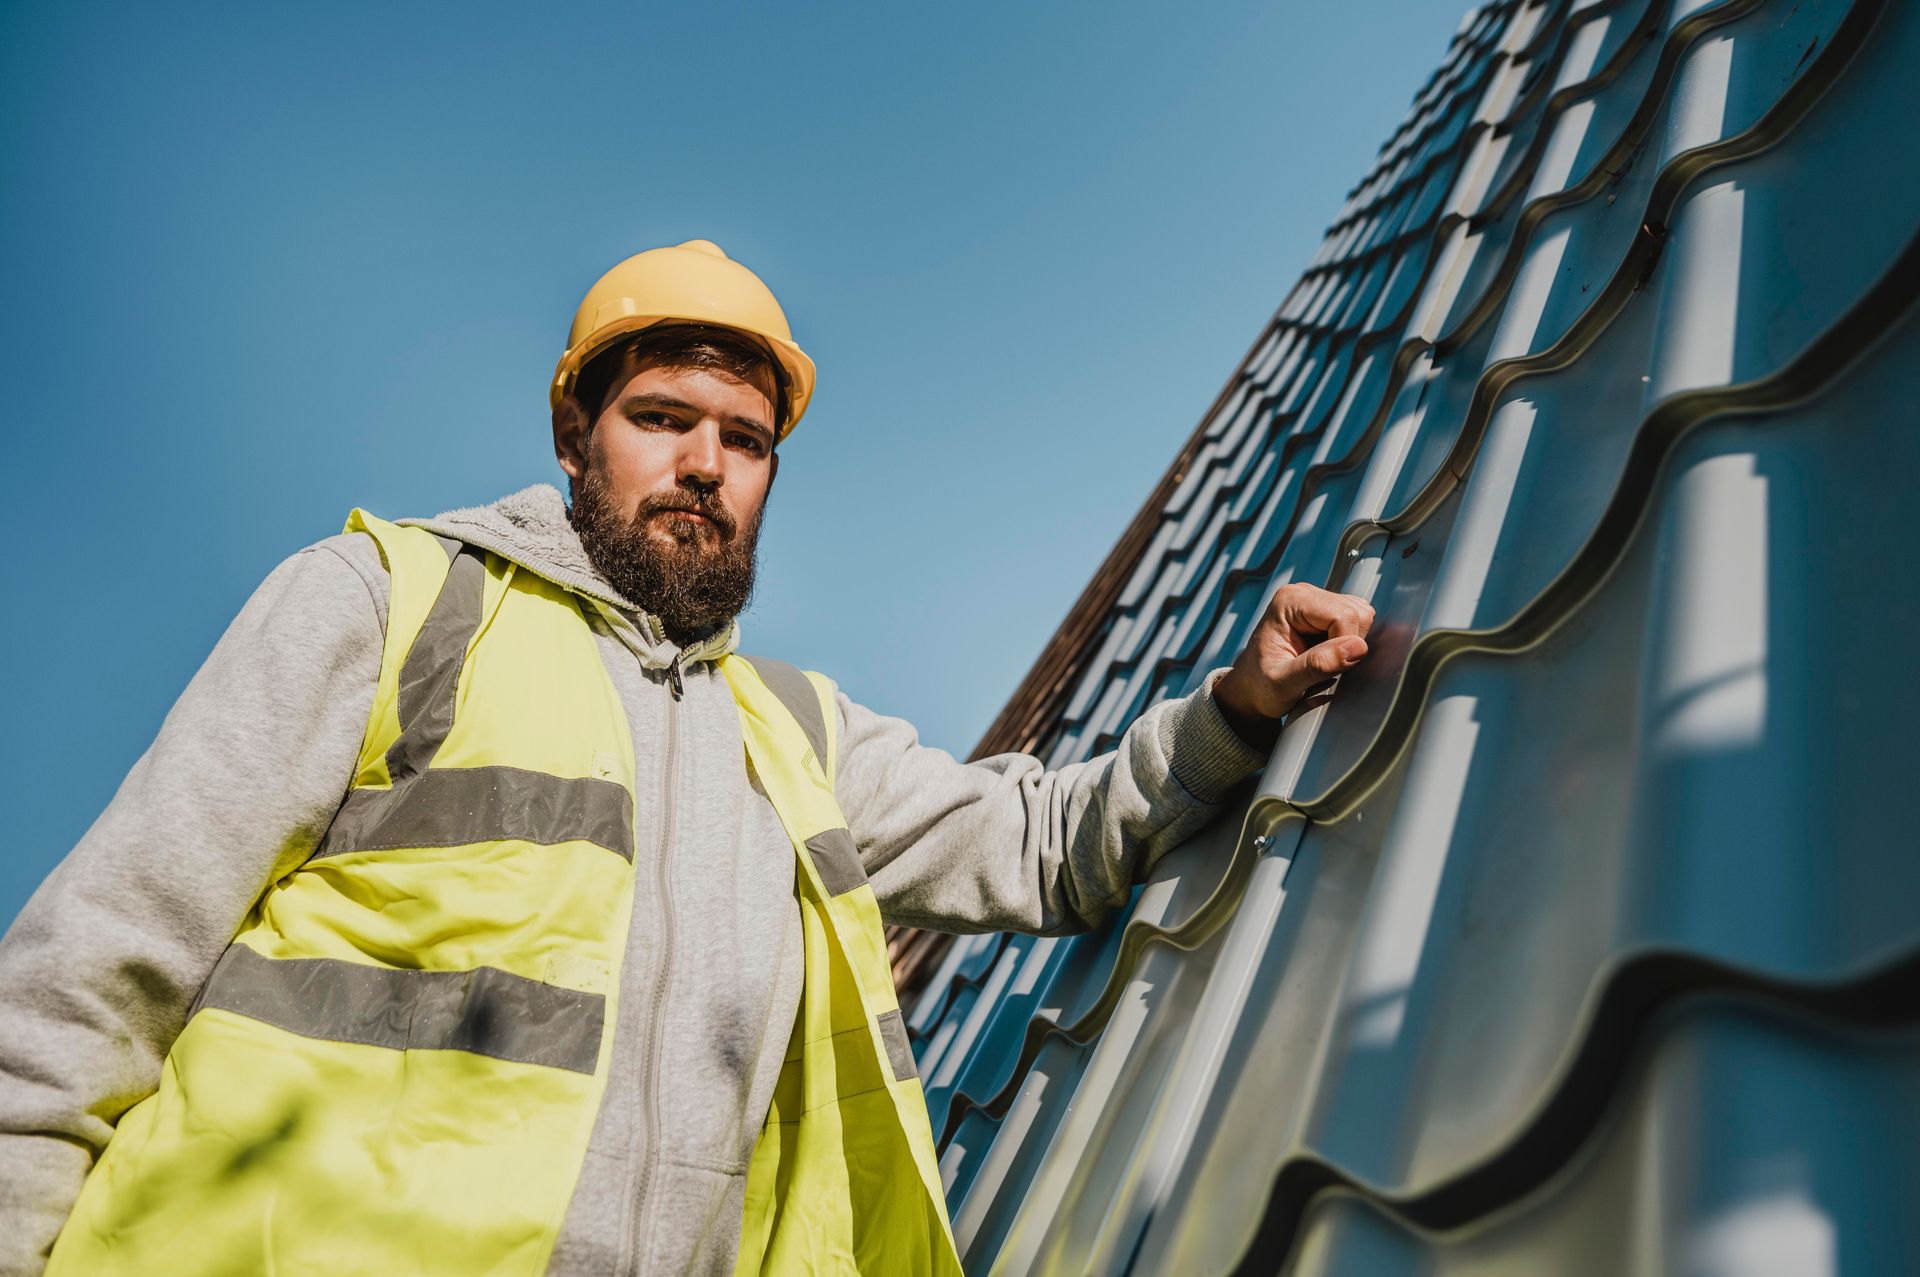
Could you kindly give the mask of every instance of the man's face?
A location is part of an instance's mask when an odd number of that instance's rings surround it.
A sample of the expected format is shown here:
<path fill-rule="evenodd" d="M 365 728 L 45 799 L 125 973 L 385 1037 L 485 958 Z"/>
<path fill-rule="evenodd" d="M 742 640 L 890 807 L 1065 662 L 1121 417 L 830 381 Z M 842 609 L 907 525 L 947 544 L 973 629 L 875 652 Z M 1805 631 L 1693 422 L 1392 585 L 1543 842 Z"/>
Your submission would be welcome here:
<path fill-rule="evenodd" d="M 573 484 L 573 522 L 591 559 L 614 587 L 662 620 L 669 636 L 681 644 L 721 627 L 744 607 L 751 593 L 761 515 L 778 464 L 773 452 L 774 388 L 770 374 L 745 383 L 716 370 L 641 363 L 621 370 L 589 430 L 578 406 L 555 416 L 556 453 Z"/>

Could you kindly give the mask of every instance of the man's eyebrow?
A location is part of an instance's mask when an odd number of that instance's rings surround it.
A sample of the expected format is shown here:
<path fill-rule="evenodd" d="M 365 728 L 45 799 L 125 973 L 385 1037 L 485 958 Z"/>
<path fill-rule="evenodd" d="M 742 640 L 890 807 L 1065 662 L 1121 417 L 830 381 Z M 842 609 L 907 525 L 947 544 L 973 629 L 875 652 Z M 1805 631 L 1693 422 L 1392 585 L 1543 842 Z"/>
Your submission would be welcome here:
<path fill-rule="evenodd" d="M 637 408 L 666 408 L 698 413 L 703 410 L 697 405 L 665 394 L 642 392 L 624 397 L 620 402 L 621 411 L 627 412 Z M 726 418 L 730 423 L 762 434 L 768 440 L 772 440 L 773 430 L 764 423 L 754 418 L 738 415 L 731 415 Z"/>

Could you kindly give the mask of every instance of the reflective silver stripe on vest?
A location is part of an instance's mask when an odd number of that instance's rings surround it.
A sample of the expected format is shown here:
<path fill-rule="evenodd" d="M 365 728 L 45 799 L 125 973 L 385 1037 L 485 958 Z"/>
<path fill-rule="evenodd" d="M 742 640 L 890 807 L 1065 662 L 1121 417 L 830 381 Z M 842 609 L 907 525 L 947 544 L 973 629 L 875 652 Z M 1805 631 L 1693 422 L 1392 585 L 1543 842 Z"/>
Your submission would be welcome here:
<path fill-rule="evenodd" d="M 396 783 L 424 771 L 445 740 L 452 726 L 458 681 L 468 646 L 481 622 L 486 569 L 482 553 L 470 545 L 455 556 L 447 576 L 401 667 L 396 708 L 402 732 L 386 753 L 389 774 Z"/>
<path fill-rule="evenodd" d="M 633 852 L 632 802 L 627 790 L 616 782 L 595 778 L 564 778 L 507 766 L 430 769 L 391 789 L 352 789 L 314 854 L 316 858 L 351 852 L 411 847 L 446 847 L 509 839 L 549 845 L 578 840 L 594 843 L 631 860 Z"/>
<path fill-rule="evenodd" d="M 351 789 L 313 856 L 319 858 L 354 852 L 413 847 L 451 847 L 508 839 L 550 846 L 571 841 L 591 842 L 631 860 L 633 853 L 632 799 L 623 785 L 598 778 L 565 778 L 514 767 L 429 768 L 453 726 L 459 677 L 468 647 L 481 623 L 486 573 L 484 551 L 446 538 L 437 538 L 453 559 L 448 574 L 401 667 L 397 703 L 401 732 L 386 753 L 392 787 Z"/>
<path fill-rule="evenodd" d="M 426 971 L 385 968 L 333 959 L 270 959 L 237 942 L 222 956 L 193 1010 L 216 1009 L 231 1012 L 304 1037 L 400 1050 L 458 1050 L 494 1058 L 588 1074 L 594 1071 L 602 1033 L 604 997 L 550 985 L 487 967 L 458 971 Z"/>
<path fill-rule="evenodd" d="M 806 840 L 805 845 L 829 896 L 837 896 L 867 883 L 868 878 L 849 830 L 835 827 Z"/>
<path fill-rule="evenodd" d="M 919 1076 L 901 1010 L 892 1010 L 877 1016 L 877 1023 L 884 1041 L 894 1080 L 903 1081 Z"/>
<path fill-rule="evenodd" d="M 802 671 L 788 663 L 768 658 L 743 656 L 752 666 L 763 682 L 801 726 L 823 771 L 828 768 L 828 743 L 827 728 L 820 699 L 813 684 Z"/>

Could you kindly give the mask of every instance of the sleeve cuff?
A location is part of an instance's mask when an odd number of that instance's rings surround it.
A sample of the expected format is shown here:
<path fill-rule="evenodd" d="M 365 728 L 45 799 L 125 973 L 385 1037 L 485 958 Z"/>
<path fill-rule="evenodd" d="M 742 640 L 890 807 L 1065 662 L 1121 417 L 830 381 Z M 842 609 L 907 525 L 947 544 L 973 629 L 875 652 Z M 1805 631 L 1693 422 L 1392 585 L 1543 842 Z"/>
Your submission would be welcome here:
<path fill-rule="evenodd" d="M 1266 766 L 1268 752 L 1250 744 L 1234 731 L 1219 709 L 1212 694 L 1214 684 L 1227 672 L 1225 666 L 1211 672 L 1197 691 L 1171 705 L 1159 724 L 1159 738 L 1173 776 L 1190 794 L 1203 803 L 1216 802 L 1237 783 Z"/>

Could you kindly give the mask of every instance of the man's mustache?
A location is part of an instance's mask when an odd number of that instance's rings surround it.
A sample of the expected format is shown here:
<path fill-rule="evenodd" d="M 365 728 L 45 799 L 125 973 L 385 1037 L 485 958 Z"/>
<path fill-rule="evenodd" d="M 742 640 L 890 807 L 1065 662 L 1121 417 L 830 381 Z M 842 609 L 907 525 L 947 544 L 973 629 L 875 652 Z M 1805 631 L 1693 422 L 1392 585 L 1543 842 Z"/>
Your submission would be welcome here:
<path fill-rule="evenodd" d="M 723 505 L 715 492 L 682 491 L 673 494 L 650 497 L 643 501 L 636 515 L 635 525 L 643 523 L 658 513 L 670 511 L 685 511 L 705 516 L 725 538 L 731 540 L 737 529 L 737 521 Z"/>

